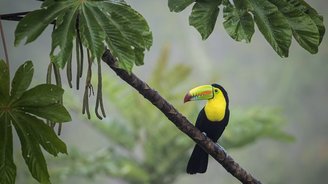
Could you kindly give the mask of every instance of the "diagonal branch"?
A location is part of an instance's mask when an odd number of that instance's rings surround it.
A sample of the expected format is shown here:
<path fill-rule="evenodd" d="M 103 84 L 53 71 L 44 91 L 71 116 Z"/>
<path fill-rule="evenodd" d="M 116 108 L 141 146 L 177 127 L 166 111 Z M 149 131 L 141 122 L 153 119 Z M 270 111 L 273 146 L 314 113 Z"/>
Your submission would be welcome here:
<path fill-rule="evenodd" d="M 162 97 L 154 90 L 132 73 L 130 74 L 126 71 L 117 67 L 116 61 L 112 55 L 109 50 L 106 50 L 102 58 L 105 63 L 121 78 L 135 89 L 155 106 L 173 123 L 183 132 L 196 142 L 200 146 L 215 159 L 231 174 L 236 178 L 243 183 L 248 184 L 260 184 L 261 182 L 255 178 L 245 170 L 236 162 L 235 162 L 231 156 L 227 154 L 225 150 L 219 145 L 215 143 L 204 135 L 198 129 L 194 127 L 190 121 L 180 113 L 168 102 Z M 18 21 L 28 12 L 23 12 L 21 13 L 0 15 L 1 19 L 8 20 Z"/>
<path fill-rule="evenodd" d="M 126 71 L 117 67 L 116 61 L 108 49 L 107 49 L 103 55 L 102 59 L 118 76 L 134 88 L 155 106 L 173 123 L 183 132 L 189 136 L 192 139 L 223 166 L 227 171 L 243 183 L 248 184 L 260 184 L 261 182 L 256 179 L 250 174 L 245 171 L 239 164 L 235 162 L 231 156 L 227 154 L 225 150 L 219 145 L 215 143 L 194 127 L 190 121 L 179 112 L 156 91 L 148 86 L 148 85 L 132 73 L 130 74 Z"/>

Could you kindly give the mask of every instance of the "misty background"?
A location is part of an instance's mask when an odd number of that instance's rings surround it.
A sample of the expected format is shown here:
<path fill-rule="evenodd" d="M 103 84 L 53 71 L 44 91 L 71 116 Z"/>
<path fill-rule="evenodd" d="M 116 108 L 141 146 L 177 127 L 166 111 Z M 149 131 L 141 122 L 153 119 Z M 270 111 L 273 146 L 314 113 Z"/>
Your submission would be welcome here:
<path fill-rule="evenodd" d="M 169 65 L 180 64 L 186 65 L 192 69 L 186 85 L 182 82 L 178 92 L 182 101 L 187 90 L 198 85 L 216 83 L 223 85 L 229 94 L 231 109 L 254 107 L 260 108 L 269 106 L 280 110 L 287 124 L 282 128 L 296 138 L 293 142 L 281 142 L 268 139 L 261 139 L 244 147 L 227 151 L 235 160 L 250 173 L 264 183 L 276 184 L 281 183 L 303 184 L 310 183 L 327 183 L 328 179 L 328 80 L 328 48 L 327 35 L 325 35 L 317 54 L 313 55 L 301 48 L 294 39 L 287 59 L 279 57 L 256 28 L 251 43 L 239 43 L 230 38 L 223 28 L 222 9 L 220 13 L 214 31 L 207 40 L 202 41 L 198 32 L 192 27 L 188 25 L 188 17 L 191 11 L 191 6 L 179 14 L 170 12 L 167 6 L 167 0 L 142 0 L 138 1 L 126 0 L 130 5 L 145 17 L 153 33 L 153 46 L 145 55 L 145 65 L 138 67 L 134 67 L 133 72 L 143 80 L 148 80 L 164 47 L 170 47 Z M 7 21 L 2 21 L 5 33 L 9 55 L 11 74 L 26 60 L 32 60 L 35 66 L 34 80 L 32 86 L 45 81 L 46 71 L 49 61 L 51 28 L 50 27 L 35 41 L 30 44 L 14 47 L 14 32 L 17 22 Z M 71 110 L 74 116 L 72 122 L 64 124 L 61 138 L 67 144 L 69 151 L 73 148 L 92 154 L 96 150 L 102 149 L 109 144 L 88 122 L 86 117 L 80 118 L 78 112 Z M 219 183 L 239 184 L 225 169 L 211 158 L 207 174 L 197 175 L 182 174 L 173 183 L 178 184 L 191 183 L 189 184 L 204 183 L 210 184 Z M 0 0 L 0 14 L 4 14 L 39 9 L 40 3 L 32 0 Z M 17 183 L 25 184 L 29 175 L 20 155 L 20 148 L 16 134 L 15 161 L 17 165 Z M 105 176 L 96 176 L 91 180 L 87 180 L 77 175 L 66 179 L 63 183 L 125 183 Z M 324 0 L 307 0 L 324 18 L 324 25 L 328 26 L 328 3 Z M 111 103 L 105 102 L 109 118 L 115 111 Z M 76 98 L 82 100 L 82 92 L 70 89 L 66 86 L 66 92 L 81 96 Z M 128 86 L 113 74 L 109 80 L 114 80 L 124 86 Z M 107 66 L 103 65 L 103 73 L 114 73 Z M 4 58 L 3 47 L 1 43 L 0 50 L 0 58 Z M 47 158 L 48 162 L 56 162 L 56 158 Z M 191 122 L 196 120 L 189 115 Z M 161 120 L 167 118 L 160 116 Z M 198 104 L 200 108 L 204 104 Z M 145 101 L 141 103 L 150 103 Z"/>

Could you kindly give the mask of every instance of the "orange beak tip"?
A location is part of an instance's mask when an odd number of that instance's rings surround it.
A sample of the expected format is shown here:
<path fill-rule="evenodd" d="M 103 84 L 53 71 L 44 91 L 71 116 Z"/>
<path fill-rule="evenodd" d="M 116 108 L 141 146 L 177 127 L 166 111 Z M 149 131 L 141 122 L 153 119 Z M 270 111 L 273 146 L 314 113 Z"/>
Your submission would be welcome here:
<path fill-rule="evenodd" d="M 189 102 L 187 101 L 191 101 L 189 100 L 193 97 L 188 93 L 187 93 L 184 98 L 184 103 Z"/>

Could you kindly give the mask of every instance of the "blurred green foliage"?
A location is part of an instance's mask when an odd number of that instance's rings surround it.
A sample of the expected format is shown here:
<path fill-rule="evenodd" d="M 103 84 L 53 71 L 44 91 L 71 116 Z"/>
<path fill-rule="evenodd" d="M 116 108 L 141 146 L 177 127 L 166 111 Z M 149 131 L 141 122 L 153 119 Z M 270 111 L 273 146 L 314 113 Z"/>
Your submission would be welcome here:
<path fill-rule="evenodd" d="M 136 184 L 140 183 L 145 184 L 149 183 L 164 184 L 172 183 L 180 175 L 184 173 L 187 161 L 194 143 L 188 137 L 184 135 L 155 108 L 140 95 L 128 86 L 117 80 L 111 80 L 114 76 L 107 76 L 107 73 L 103 78 L 104 96 L 110 104 L 112 109 L 109 118 L 102 120 L 94 119 L 89 122 L 92 126 L 108 140 L 109 146 L 101 150 L 96 150 L 91 154 L 86 154 L 76 150 L 70 153 L 69 158 L 64 158 L 64 164 L 54 170 L 52 176 L 62 181 L 69 177 L 78 175 L 83 177 L 92 178 L 97 175 L 103 175 L 123 180 L 127 182 Z M 283 131 L 284 124 L 286 123 L 283 119 L 282 114 L 277 110 L 269 108 L 250 107 L 249 109 L 236 109 L 232 107 L 230 122 L 222 138 L 222 144 L 226 149 L 235 148 L 239 148 L 243 146 L 248 145 L 261 138 L 270 138 L 279 141 L 288 141 L 293 140 L 293 137 Z M 200 109 L 195 102 L 187 105 L 182 103 L 182 98 L 184 94 L 192 85 L 192 81 L 188 80 L 191 73 L 191 68 L 186 65 L 180 64 L 169 65 L 169 47 L 166 47 L 159 58 L 155 67 L 149 79 L 149 84 L 176 107 L 181 112 L 194 122 Z M 66 100 L 66 104 L 71 104 L 71 108 L 79 111 L 79 104 L 72 101 L 68 101 L 71 97 Z"/>

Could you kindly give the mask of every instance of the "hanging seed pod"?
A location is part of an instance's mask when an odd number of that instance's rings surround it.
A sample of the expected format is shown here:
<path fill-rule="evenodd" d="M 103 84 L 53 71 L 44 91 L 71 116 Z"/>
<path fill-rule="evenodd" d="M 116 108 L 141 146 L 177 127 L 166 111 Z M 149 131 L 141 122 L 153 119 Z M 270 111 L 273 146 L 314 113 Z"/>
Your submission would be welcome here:
<path fill-rule="evenodd" d="M 52 65 L 51 61 L 48 65 L 46 77 L 46 82 L 47 84 L 51 84 L 52 76 Z M 54 123 L 48 120 L 46 121 L 48 126 L 53 127 L 53 125 Z"/>
<path fill-rule="evenodd" d="M 53 63 L 51 64 L 53 64 L 53 68 L 55 77 L 56 83 L 57 86 L 62 87 L 62 84 L 60 72 L 59 68 Z M 58 127 L 57 134 L 59 135 L 61 134 L 62 126 L 62 122 L 56 122 L 58 123 Z M 61 104 L 63 104 L 63 98 L 62 96 L 59 102 Z"/>
<path fill-rule="evenodd" d="M 77 67 L 76 82 L 76 86 L 77 90 L 79 89 L 80 79 L 82 77 L 83 71 L 83 65 L 84 55 L 83 46 L 81 40 L 79 25 L 79 14 L 77 17 L 75 29 L 76 29 L 76 57 Z"/>
<path fill-rule="evenodd" d="M 87 52 L 87 54 L 88 66 L 86 80 L 85 84 L 85 88 L 84 92 L 83 101 L 82 114 L 88 113 L 87 114 L 88 119 L 90 119 L 91 118 L 89 106 L 89 94 L 90 96 L 93 92 L 93 89 L 91 84 L 92 72 L 92 61 L 90 57 L 90 53 L 88 49 Z M 90 89 L 90 93 L 89 91 Z"/>
<path fill-rule="evenodd" d="M 96 101 L 95 112 L 96 116 L 100 119 L 102 119 L 106 117 L 106 116 L 103 103 L 102 94 L 102 77 L 101 68 L 101 64 L 100 60 L 97 60 L 98 68 L 98 84 Z M 99 110 L 99 106 L 100 107 L 102 114 L 102 116 L 100 115 L 98 111 Z"/>
<path fill-rule="evenodd" d="M 72 55 L 71 55 L 69 60 L 68 60 L 66 68 L 67 80 L 70 88 L 71 88 L 73 87 L 72 82 Z"/>

